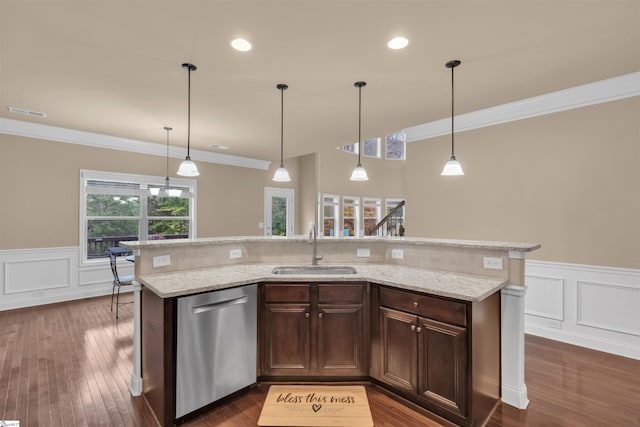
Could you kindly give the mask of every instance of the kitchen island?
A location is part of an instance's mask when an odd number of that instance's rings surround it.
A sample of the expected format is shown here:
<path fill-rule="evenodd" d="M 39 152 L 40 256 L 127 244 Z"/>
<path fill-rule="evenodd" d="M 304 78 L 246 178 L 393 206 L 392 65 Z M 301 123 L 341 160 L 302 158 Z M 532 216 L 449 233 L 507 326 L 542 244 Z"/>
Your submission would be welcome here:
<path fill-rule="evenodd" d="M 354 266 L 356 274 L 290 274 L 283 276 L 272 273 L 275 267 L 310 264 L 311 247 L 305 238 L 232 238 L 122 243 L 136 253 L 136 280 L 143 285 L 143 317 L 136 315 L 137 354 L 140 346 L 140 324 L 145 325 L 143 332 L 142 359 L 134 357 L 134 365 L 142 360 L 145 369 L 134 366 L 131 391 L 135 394 L 143 391 L 161 424 L 170 426 L 175 420 L 173 409 L 175 372 L 175 302 L 178 297 L 259 283 L 257 363 L 256 372 L 259 380 L 368 380 L 378 383 L 409 403 L 416 404 L 460 425 L 474 425 L 487 418 L 498 398 L 521 408 L 526 399 L 524 367 L 519 365 L 518 357 L 523 356 L 522 303 L 525 254 L 540 245 L 506 243 L 402 238 L 318 239 L 317 253 L 324 256 L 323 265 Z M 275 325 L 300 334 L 286 337 L 300 345 L 291 347 L 284 345 Z M 145 345 L 147 354 L 164 355 L 161 365 L 149 370 L 152 358 L 145 358 Z M 347 334 L 327 333 L 330 324 L 334 329 L 352 331 Z M 347 349 L 341 353 L 326 348 Z"/>

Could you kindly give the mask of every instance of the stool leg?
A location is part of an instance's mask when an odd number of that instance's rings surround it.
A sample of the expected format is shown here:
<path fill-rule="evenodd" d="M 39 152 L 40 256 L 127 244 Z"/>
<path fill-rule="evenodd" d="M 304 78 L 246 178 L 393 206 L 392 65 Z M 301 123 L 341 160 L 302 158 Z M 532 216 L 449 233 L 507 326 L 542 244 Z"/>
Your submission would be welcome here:
<path fill-rule="evenodd" d="M 116 319 L 118 319 L 119 305 L 119 300 L 120 286 L 118 286 L 118 288 L 116 298 Z"/>
<path fill-rule="evenodd" d="M 112 312 L 113 310 L 113 305 L 115 290 L 116 285 L 114 280 L 112 288 L 111 309 Z"/>

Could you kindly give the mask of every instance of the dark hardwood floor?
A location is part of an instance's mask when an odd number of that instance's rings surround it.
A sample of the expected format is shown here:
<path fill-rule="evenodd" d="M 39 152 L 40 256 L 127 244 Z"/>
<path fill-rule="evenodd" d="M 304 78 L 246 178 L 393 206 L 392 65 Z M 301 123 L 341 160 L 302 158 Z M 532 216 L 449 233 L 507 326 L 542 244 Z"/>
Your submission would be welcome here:
<path fill-rule="evenodd" d="M 109 309 L 109 296 L 83 300 L 0 312 L 0 420 L 20 420 L 21 426 L 150 426 L 155 422 L 143 399 L 130 397 L 128 387 L 131 371 L 132 345 L 132 305 L 121 305 L 119 321 Z M 526 336 L 526 381 L 531 402 L 526 412 L 500 404 L 487 426 L 608 426 L 617 427 L 640 426 L 640 361 L 607 354 L 531 336 Z M 183 425 L 190 426 L 255 427 L 268 386 L 262 385 L 234 399 Z M 398 403 L 374 386 L 368 386 L 367 390 L 375 427 L 391 427 L 440 426 L 436 422 Z"/>

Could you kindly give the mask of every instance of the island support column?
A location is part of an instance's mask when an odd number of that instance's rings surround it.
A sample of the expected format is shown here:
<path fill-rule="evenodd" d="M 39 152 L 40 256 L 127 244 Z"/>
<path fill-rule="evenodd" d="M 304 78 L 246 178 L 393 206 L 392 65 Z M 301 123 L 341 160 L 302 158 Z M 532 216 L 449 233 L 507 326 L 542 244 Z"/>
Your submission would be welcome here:
<path fill-rule="evenodd" d="M 141 287 L 140 283 L 133 281 L 134 303 L 133 335 L 133 365 L 130 386 L 130 392 L 132 396 L 140 396 L 142 392 L 141 355 L 141 296 L 140 298 Z"/>
<path fill-rule="evenodd" d="M 516 251 L 509 251 L 509 285 L 501 290 L 501 320 L 502 336 L 501 340 L 502 350 L 502 402 L 520 409 L 526 409 L 529 403 L 525 381 L 524 327 L 524 301 L 526 290 L 524 279 L 524 272 L 526 252 Z"/>

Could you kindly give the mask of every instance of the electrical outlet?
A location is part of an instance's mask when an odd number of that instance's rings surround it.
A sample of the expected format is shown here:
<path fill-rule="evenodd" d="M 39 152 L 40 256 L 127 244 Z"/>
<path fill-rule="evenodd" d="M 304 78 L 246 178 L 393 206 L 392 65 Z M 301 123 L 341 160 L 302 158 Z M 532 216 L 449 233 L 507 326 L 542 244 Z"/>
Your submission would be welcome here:
<path fill-rule="evenodd" d="M 358 248 L 357 251 L 357 257 L 370 257 L 370 249 L 368 248 Z"/>
<path fill-rule="evenodd" d="M 562 322 L 561 322 L 557 320 L 548 320 L 548 326 L 551 328 L 558 329 L 562 329 Z"/>
<path fill-rule="evenodd" d="M 155 256 L 152 258 L 152 262 L 153 268 L 155 268 L 167 266 L 171 265 L 171 260 L 170 255 L 165 255 L 161 256 Z"/>
<path fill-rule="evenodd" d="M 486 257 L 484 257 L 483 261 L 483 265 L 485 269 L 503 270 L 503 262 L 502 258 Z"/>
<path fill-rule="evenodd" d="M 229 259 L 237 259 L 242 257 L 242 249 L 233 249 L 229 250 Z"/>
<path fill-rule="evenodd" d="M 392 249 L 391 254 L 392 259 L 403 259 L 404 257 L 404 251 L 401 249 Z"/>

